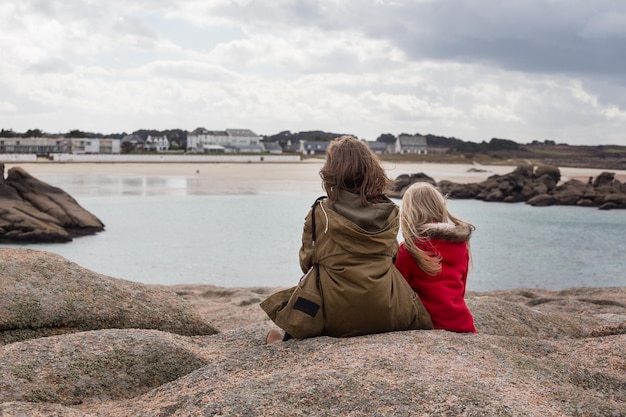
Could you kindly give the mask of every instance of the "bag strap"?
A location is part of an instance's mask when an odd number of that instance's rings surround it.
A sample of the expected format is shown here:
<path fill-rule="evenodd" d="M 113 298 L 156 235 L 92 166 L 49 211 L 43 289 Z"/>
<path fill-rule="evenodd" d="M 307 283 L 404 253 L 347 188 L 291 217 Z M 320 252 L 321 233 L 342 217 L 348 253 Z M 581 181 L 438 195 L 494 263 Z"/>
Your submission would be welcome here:
<path fill-rule="evenodd" d="M 312 216 L 311 214 L 312 222 L 312 242 L 313 246 L 315 246 L 316 238 L 316 229 L 315 208 L 318 203 L 322 204 L 321 203 L 321 199 L 322 200 L 328 197 L 326 196 L 321 196 L 316 199 L 312 206 Z"/>

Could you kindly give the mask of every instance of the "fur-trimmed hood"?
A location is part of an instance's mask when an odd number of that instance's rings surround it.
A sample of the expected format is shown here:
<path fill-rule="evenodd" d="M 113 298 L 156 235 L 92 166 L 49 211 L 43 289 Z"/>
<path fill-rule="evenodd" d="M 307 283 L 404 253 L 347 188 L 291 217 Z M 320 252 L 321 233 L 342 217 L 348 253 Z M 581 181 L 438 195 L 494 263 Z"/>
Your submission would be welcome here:
<path fill-rule="evenodd" d="M 419 235 L 418 237 L 432 239 L 436 239 L 454 242 L 469 242 L 472 232 L 475 228 L 471 225 L 466 223 L 462 223 L 458 225 L 451 223 L 428 223 L 417 228 Z"/>

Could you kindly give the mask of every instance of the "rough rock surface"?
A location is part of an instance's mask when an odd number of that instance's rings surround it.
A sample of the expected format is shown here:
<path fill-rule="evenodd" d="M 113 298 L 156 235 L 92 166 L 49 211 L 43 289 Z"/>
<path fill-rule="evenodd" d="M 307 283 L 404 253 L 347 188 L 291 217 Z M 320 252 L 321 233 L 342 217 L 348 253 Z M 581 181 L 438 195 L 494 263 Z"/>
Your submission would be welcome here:
<path fill-rule="evenodd" d="M 520 165 L 513 172 L 503 175 L 494 175 L 479 183 L 460 184 L 447 180 L 440 181 L 436 184 L 450 199 L 476 199 L 491 202 L 523 202 L 535 206 L 570 205 L 597 207 L 604 210 L 613 209 L 626 209 L 626 185 L 615 179 L 614 173 L 604 172 L 595 178 L 589 178 L 587 183 L 573 179 L 560 184 L 561 177 L 559 167 L 547 166 Z M 396 185 L 389 195 L 395 198 L 401 198 L 405 190 L 414 182 L 425 181 L 434 183 L 433 179 L 422 173 L 399 176 Z"/>
<path fill-rule="evenodd" d="M 188 338 L 154 330 L 126 329 L 108 329 L 34 339 L 4 346 L 0 358 L 0 403 L 8 401 L 51 402 L 67 405 L 80 404 L 86 399 L 96 399 L 100 401 L 125 399 L 141 395 L 156 387 L 179 378 L 203 366 L 206 362 L 194 352 L 193 342 Z"/>
<path fill-rule="evenodd" d="M 20 167 L 11 168 L 6 179 L 4 177 L 4 164 L 0 163 L 0 240 L 20 242 L 64 242 L 71 241 L 73 237 L 96 233 L 104 230 L 104 225 L 98 218 L 78 204 L 75 199 L 61 189 L 52 186 L 33 177 Z"/>
<path fill-rule="evenodd" d="M 0 416 L 197 416 L 201 415 L 282 416 L 286 415 L 357 416 L 438 415 L 487 416 L 626 416 L 626 287 L 604 288 L 575 288 L 563 290 L 524 289 L 467 294 L 467 302 L 475 318 L 478 334 L 459 334 L 443 331 L 406 331 L 342 339 L 323 337 L 264 345 L 265 334 L 272 327 L 257 303 L 275 289 L 253 288 L 223 288 L 198 285 L 156 286 L 196 308 L 200 315 L 222 329 L 219 334 L 203 336 L 182 336 L 154 330 L 98 330 L 23 341 L 0 346 L 0 393 Z M 31 262 L 29 268 L 39 274 L 45 265 Z"/>
<path fill-rule="evenodd" d="M 207 322 L 192 308 L 175 294 L 142 284 L 97 274 L 65 259 L 58 255 L 42 251 L 4 248 L 0 250 L 0 344 L 8 343 L 32 338 L 90 330 L 113 328 L 133 328 L 156 329 L 184 335 L 213 334 L 219 331 Z"/>

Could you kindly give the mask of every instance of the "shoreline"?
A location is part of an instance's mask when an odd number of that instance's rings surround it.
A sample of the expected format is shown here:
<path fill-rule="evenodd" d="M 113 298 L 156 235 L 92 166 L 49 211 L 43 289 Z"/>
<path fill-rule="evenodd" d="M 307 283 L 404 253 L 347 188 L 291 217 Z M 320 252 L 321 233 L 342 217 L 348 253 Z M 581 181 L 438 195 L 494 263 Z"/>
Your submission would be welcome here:
<path fill-rule="evenodd" d="M 307 159 L 297 162 L 255 162 L 251 163 L 235 162 L 47 162 L 27 162 L 21 163 L 5 162 L 5 172 L 14 167 L 20 167 L 33 176 L 42 175 L 80 174 L 133 176 L 140 175 L 167 176 L 180 176 L 202 178 L 208 178 L 212 180 L 247 181 L 271 181 L 280 180 L 314 182 L 320 184 L 319 171 L 324 163 L 324 159 Z M 459 183 L 470 183 L 481 182 L 493 175 L 503 175 L 512 172 L 518 165 L 443 164 L 418 162 L 410 163 L 405 162 L 399 163 L 381 161 L 389 177 L 394 179 L 403 174 L 425 173 L 437 181 L 447 180 Z M 559 167 L 563 182 L 571 179 L 575 179 L 586 182 L 589 177 L 595 177 L 603 172 L 613 172 L 617 181 L 626 182 L 626 170 L 611 170 L 588 168 Z"/>

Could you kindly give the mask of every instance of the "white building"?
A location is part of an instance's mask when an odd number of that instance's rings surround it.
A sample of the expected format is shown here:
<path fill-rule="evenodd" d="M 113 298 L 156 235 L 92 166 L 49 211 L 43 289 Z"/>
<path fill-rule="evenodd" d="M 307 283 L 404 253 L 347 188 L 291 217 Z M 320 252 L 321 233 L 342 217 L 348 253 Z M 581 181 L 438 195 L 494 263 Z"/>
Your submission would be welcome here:
<path fill-rule="evenodd" d="M 0 153 L 13 154 L 27 154 L 46 155 L 50 153 L 67 153 L 71 152 L 71 142 L 69 139 L 61 138 L 53 138 L 33 137 L 31 138 L 0 138 Z"/>
<path fill-rule="evenodd" d="M 170 143 L 166 136 L 153 136 L 149 135 L 146 139 L 144 145 L 144 149 L 147 150 L 166 151 L 170 149 Z"/>
<path fill-rule="evenodd" d="M 88 138 L 61 138 L 0 138 L 0 153 L 31 153 L 39 155 L 48 155 L 54 153 L 89 154 L 120 154 L 120 140 L 107 138 L 96 139 Z"/>
<path fill-rule="evenodd" d="M 395 153 L 402 154 L 427 154 L 427 144 L 426 137 L 419 135 L 412 135 L 402 134 L 398 136 L 395 145 Z"/>
<path fill-rule="evenodd" d="M 187 141 L 187 150 L 194 152 L 206 152 L 245 153 L 253 153 L 264 152 L 265 150 L 260 136 L 247 129 L 229 129 L 222 131 L 213 131 L 202 128 L 198 128 L 188 134 Z"/>
<path fill-rule="evenodd" d="M 101 139 L 81 138 L 71 138 L 71 148 L 70 153 L 75 154 L 120 154 L 120 139 L 109 139 L 105 138 Z"/>
<path fill-rule="evenodd" d="M 329 141 L 315 141 L 301 140 L 300 143 L 299 152 L 305 155 L 317 155 L 315 154 L 321 155 L 325 154 L 327 149 L 331 142 Z"/>

